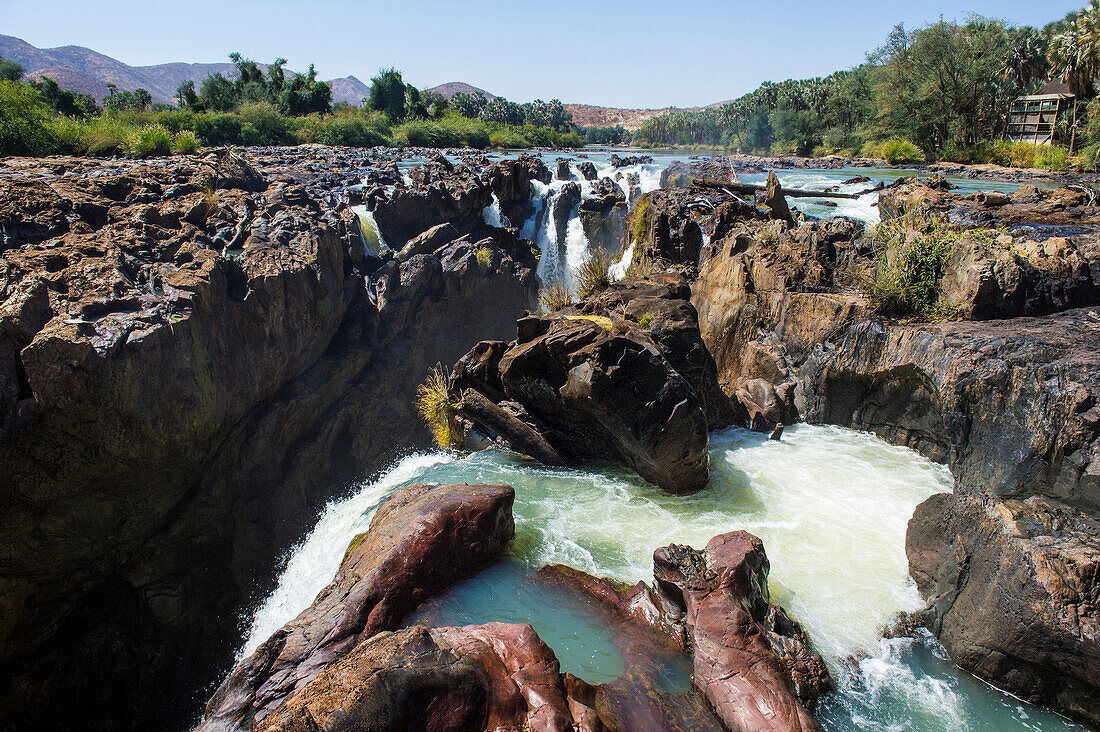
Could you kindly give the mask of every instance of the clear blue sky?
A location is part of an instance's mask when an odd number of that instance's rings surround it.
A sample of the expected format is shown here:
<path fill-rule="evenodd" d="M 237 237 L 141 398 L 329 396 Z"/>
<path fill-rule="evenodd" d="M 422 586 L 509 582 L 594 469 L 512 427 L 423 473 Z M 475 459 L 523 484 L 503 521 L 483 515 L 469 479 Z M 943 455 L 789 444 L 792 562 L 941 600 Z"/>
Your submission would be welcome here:
<path fill-rule="evenodd" d="M 0 33 L 17 36 L 37 46 L 83 45 L 133 65 L 178 61 L 222 61 L 233 49 L 262 62 L 285 55 L 291 68 L 302 71 L 313 61 L 323 79 L 353 74 L 366 81 L 382 66 L 396 65 L 408 81 L 424 88 L 448 81 L 466 81 L 519 102 L 540 98 L 623 107 L 693 106 L 734 98 L 765 80 L 822 75 L 860 63 L 867 52 L 880 45 L 896 22 L 916 27 L 943 17 L 963 19 L 971 11 L 1021 24 L 1042 25 L 1086 4 L 1087 0 L 968 0 L 954 3 L 941 0 L 860 1 L 848 0 L 722 2 L 718 0 L 638 0 L 631 2 L 556 0 L 482 0 L 478 2 L 434 2 L 430 0 L 392 0 L 385 2 L 222 0 L 0 0 Z"/>

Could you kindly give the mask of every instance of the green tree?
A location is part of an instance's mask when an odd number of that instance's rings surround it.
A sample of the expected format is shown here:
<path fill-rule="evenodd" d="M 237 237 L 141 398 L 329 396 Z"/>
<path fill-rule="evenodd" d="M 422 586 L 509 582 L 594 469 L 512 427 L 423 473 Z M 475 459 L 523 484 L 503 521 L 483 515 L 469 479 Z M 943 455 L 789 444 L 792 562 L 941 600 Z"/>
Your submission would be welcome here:
<path fill-rule="evenodd" d="M 0 80 L 0 155 L 38 155 L 50 153 L 53 143 L 48 130 L 50 110 L 38 92 L 34 87 L 11 80 Z"/>
<path fill-rule="evenodd" d="M 369 108 L 384 113 L 392 125 L 398 123 L 406 118 L 406 87 L 400 72 L 393 67 L 381 70 L 372 80 L 368 101 Z"/>
<path fill-rule="evenodd" d="M 22 79 L 25 70 L 22 65 L 14 61 L 0 57 L 0 80 L 19 81 Z"/>

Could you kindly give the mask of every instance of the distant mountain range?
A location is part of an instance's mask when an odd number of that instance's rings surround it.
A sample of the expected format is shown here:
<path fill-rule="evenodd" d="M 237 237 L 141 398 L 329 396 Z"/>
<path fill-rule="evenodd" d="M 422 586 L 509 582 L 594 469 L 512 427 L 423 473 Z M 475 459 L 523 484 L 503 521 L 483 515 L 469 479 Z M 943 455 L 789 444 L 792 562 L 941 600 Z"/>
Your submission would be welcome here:
<path fill-rule="evenodd" d="M 148 90 L 154 101 L 174 103 L 176 88 L 184 81 L 193 80 L 197 84 L 210 75 L 220 72 L 232 79 L 238 74 L 233 63 L 189 63 L 177 62 L 146 66 L 132 66 L 82 46 L 67 46 L 45 49 L 38 48 L 16 37 L 0 34 L 0 56 L 17 62 L 24 66 L 27 78 L 36 79 L 48 76 L 64 88 L 94 96 L 101 101 L 107 95 L 107 83 L 113 83 L 120 89 L 131 91 L 140 87 Z M 333 93 L 333 101 L 344 101 L 358 105 L 369 92 L 369 87 L 353 75 L 329 80 Z"/>
<path fill-rule="evenodd" d="M 38 48 L 16 37 L 0 34 L 0 56 L 17 62 L 24 66 L 27 78 L 36 79 L 49 76 L 64 88 L 91 95 L 101 102 L 107 94 L 107 83 L 113 83 L 121 90 L 147 89 L 155 102 L 174 103 L 176 89 L 183 81 L 192 80 L 198 84 L 208 76 L 219 72 L 233 79 L 237 73 L 233 63 L 191 63 L 177 62 L 146 66 L 132 66 L 82 46 L 65 46 L 46 49 Z M 684 108 L 630 109 L 566 103 L 577 125 L 602 127 L 620 125 L 630 130 L 637 130 L 645 120 L 671 111 L 698 110 L 702 107 Z M 369 86 L 353 75 L 327 80 L 332 87 L 333 101 L 359 105 L 369 94 Z M 455 81 L 438 85 L 428 90 L 437 92 L 448 98 L 459 92 L 472 93 L 481 92 L 491 101 L 496 95 L 467 83 Z"/>

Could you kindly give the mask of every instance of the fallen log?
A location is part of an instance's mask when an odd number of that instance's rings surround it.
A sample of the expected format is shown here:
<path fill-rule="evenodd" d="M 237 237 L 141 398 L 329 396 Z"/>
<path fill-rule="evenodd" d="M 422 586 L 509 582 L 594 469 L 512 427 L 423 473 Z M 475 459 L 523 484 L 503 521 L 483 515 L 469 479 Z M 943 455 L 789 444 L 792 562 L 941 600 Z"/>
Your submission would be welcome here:
<path fill-rule="evenodd" d="M 473 389 L 468 389 L 463 392 L 456 413 L 483 426 L 504 438 L 514 450 L 534 458 L 548 465 L 565 465 L 566 461 L 538 432 Z"/>
<path fill-rule="evenodd" d="M 763 184 L 743 183 L 738 183 L 698 178 L 692 178 L 692 185 L 696 187 L 724 190 L 732 193 L 747 194 L 754 194 L 758 191 L 767 191 L 767 186 Z M 854 193 L 842 193 L 836 192 L 799 190 L 780 188 L 782 195 L 787 197 L 804 198 L 829 198 L 856 199 L 863 195 L 878 190 L 873 188 Z"/>

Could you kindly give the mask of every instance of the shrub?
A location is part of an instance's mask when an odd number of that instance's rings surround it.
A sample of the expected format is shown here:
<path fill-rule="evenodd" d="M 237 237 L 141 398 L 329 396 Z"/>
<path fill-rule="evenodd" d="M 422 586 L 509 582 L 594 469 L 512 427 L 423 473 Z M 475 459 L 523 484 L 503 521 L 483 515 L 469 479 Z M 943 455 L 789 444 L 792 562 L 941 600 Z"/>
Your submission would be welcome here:
<path fill-rule="evenodd" d="M 303 119 L 294 136 L 301 142 L 309 142 L 335 146 L 362 147 L 370 147 L 388 144 L 389 128 L 380 114 L 371 115 L 349 114 L 320 116 L 315 114 Z"/>
<path fill-rule="evenodd" d="M 539 303 L 544 312 L 553 312 L 569 305 L 573 302 L 573 296 L 569 289 L 564 284 L 559 282 L 544 286 L 540 292 Z"/>
<path fill-rule="evenodd" d="M 609 269 L 613 262 L 610 252 L 599 246 L 591 248 L 588 257 L 581 266 L 577 274 L 577 294 L 581 301 L 604 289 L 610 285 Z"/>
<path fill-rule="evenodd" d="M 88 151 L 88 135 L 86 123 L 62 116 L 58 116 L 49 122 L 49 131 L 57 151 L 61 153 L 75 155 L 85 155 Z"/>
<path fill-rule="evenodd" d="M 53 151 L 54 141 L 50 134 L 49 125 L 51 113 L 41 96 L 33 87 L 14 81 L 0 81 L 0 155 L 39 155 L 48 154 Z"/>
<path fill-rule="evenodd" d="M 648 313 L 644 313 L 641 317 L 638 322 L 639 326 L 643 328 L 647 329 L 651 326 L 652 322 L 652 315 Z"/>
<path fill-rule="evenodd" d="M 503 129 L 494 131 L 490 135 L 490 146 L 494 148 L 511 149 L 518 149 L 530 147 L 527 139 L 518 132 L 512 129 Z"/>
<path fill-rule="evenodd" d="M 170 132 L 164 126 L 157 125 L 147 125 L 131 133 L 128 142 L 127 148 L 129 153 L 137 157 L 148 157 L 166 155 L 170 153 L 172 140 Z"/>
<path fill-rule="evenodd" d="M 916 317 L 935 319 L 944 316 L 947 312 L 943 304 L 939 302 L 944 267 L 961 236 L 984 238 L 990 241 L 1000 232 L 991 230 L 969 229 L 964 232 L 945 223 L 925 220 L 912 214 L 880 223 L 870 234 L 876 254 L 875 276 L 869 286 L 868 295 L 877 311 L 884 315 L 894 317 Z"/>
<path fill-rule="evenodd" d="M 476 251 L 475 256 L 477 263 L 482 270 L 487 270 L 491 269 L 494 252 L 491 248 L 485 247 L 481 247 Z"/>
<path fill-rule="evenodd" d="M 196 152 L 199 146 L 197 137 L 191 130 L 182 130 L 175 135 L 173 142 L 173 146 L 176 152 L 183 154 L 191 154 Z"/>
<path fill-rule="evenodd" d="M 229 113 L 215 112 L 208 112 L 197 116 L 195 123 L 195 132 L 205 146 L 219 146 L 240 144 L 244 121 L 240 116 Z"/>
<path fill-rule="evenodd" d="M 293 140 L 291 133 L 292 119 L 282 115 L 271 103 L 262 101 L 245 104 L 240 107 L 237 113 L 242 122 L 240 137 L 240 143 L 246 145 L 261 145 L 274 146 L 290 144 Z"/>
<path fill-rule="evenodd" d="M 418 412 L 431 428 L 436 444 L 443 449 L 458 447 L 461 443 L 461 439 L 455 419 L 455 407 L 450 398 L 447 376 L 441 364 L 430 370 L 426 381 L 417 388 L 415 404 Z"/>
<path fill-rule="evenodd" d="M 87 144 L 87 154 L 94 156 L 106 156 L 126 153 L 128 142 L 135 129 L 127 125 L 112 115 L 103 115 L 88 121 L 85 127 L 85 137 Z"/>
<path fill-rule="evenodd" d="M 884 143 L 882 147 L 882 157 L 888 162 L 892 164 L 901 163 L 917 163 L 925 161 L 925 157 L 921 149 L 911 142 L 899 137 L 894 137 Z"/>

